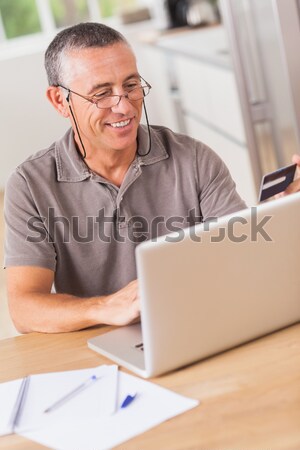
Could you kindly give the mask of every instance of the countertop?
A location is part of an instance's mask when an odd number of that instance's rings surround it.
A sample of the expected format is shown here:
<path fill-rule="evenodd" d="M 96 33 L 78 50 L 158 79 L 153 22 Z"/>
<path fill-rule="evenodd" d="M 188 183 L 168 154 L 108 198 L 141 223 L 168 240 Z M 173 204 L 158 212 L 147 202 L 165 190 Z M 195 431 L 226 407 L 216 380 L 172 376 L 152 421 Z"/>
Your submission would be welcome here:
<path fill-rule="evenodd" d="M 165 51 L 200 60 L 204 62 L 232 70 L 232 63 L 229 51 L 229 46 L 225 29 L 222 24 L 199 28 L 180 28 L 161 32 L 153 30 L 146 32 L 139 36 L 140 40 L 147 44 L 152 45 Z"/>

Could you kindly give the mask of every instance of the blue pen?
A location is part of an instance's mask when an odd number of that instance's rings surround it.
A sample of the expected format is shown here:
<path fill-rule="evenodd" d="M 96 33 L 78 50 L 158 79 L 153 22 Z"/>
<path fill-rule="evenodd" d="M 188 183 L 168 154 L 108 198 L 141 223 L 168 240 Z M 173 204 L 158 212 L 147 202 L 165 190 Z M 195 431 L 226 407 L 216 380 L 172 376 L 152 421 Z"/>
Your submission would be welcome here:
<path fill-rule="evenodd" d="M 97 377 L 94 375 L 88 379 L 77 387 L 67 394 L 50 406 L 44 411 L 44 413 L 48 413 L 55 410 L 78 394 L 79 393 L 91 385 L 102 377 Z"/>
<path fill-rule="evenodd" d="M 136 398 L 137 394 L 136 392 L 134 395 L 127 395 L 123 402 L 122 401 L 121 408 L 125 408 L 132 403 L 132 401 Z"/>

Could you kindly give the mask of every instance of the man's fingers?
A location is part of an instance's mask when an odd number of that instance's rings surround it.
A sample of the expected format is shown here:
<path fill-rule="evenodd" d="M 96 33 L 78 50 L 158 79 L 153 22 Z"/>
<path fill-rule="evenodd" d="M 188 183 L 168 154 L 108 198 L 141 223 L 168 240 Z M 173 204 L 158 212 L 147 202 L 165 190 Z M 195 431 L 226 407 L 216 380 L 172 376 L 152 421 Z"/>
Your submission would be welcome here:
<path fill-rule="evenodd" d="M 294 154 L 292 158 L 292 161 L 293 163 L 298 165 L 299 167 L 300 165 L 300 155 L 296 154 Z"/>

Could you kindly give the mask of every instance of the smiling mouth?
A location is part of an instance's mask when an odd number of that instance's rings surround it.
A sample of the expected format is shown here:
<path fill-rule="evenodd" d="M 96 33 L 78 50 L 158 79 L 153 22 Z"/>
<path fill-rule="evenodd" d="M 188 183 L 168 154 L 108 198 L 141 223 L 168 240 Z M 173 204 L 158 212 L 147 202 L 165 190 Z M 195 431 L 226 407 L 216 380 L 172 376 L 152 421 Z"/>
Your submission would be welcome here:
<path fill-rule="evenodd" d="M 126 120 L 122 121 L 121 121 L 108 124 L 114 128 L 123 128 L 127 126 L 131 121 L 131 119 Z"/>

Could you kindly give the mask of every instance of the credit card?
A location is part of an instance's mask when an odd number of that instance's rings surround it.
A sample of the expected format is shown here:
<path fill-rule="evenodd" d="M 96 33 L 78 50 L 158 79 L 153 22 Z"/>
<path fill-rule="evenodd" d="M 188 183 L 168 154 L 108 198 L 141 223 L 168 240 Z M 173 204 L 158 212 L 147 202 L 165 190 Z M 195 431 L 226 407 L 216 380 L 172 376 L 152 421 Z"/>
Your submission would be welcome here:
<path fill-rule="evenodd" d="M 281 192 L 283 192 L 294 179 L 296 169 L 297 165 L 293 164 L 288 166 L 281 168 L 271 173 L 265 175 L 262 180 L 260 190 L 259 198 L 259 202 L 263 201 Z"/>

